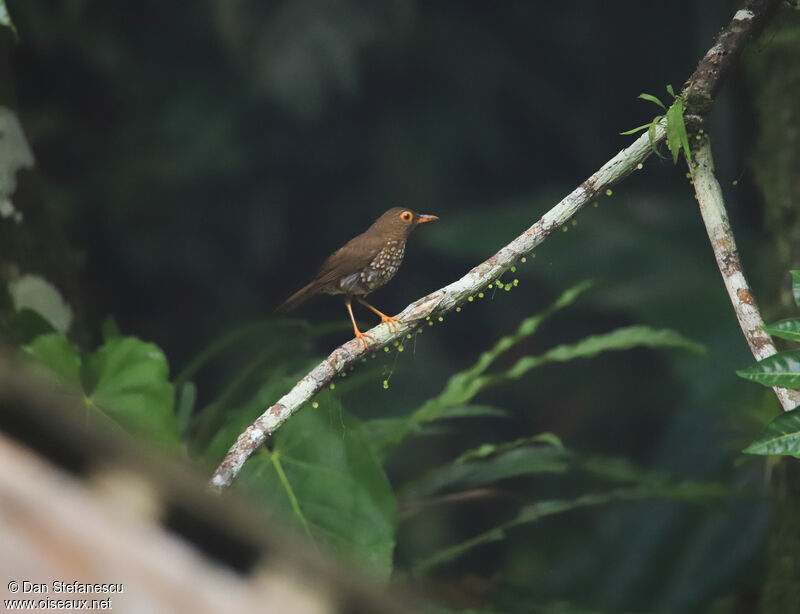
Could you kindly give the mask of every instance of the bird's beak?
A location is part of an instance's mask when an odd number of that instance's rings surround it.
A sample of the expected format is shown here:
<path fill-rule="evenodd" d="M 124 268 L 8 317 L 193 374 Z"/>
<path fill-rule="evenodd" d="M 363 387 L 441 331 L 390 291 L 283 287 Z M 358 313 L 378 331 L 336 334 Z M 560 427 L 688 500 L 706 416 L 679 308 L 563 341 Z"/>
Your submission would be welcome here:
<path fill-rule="evenodd" d="M 420 224 L 438 220 L 438 216 L 434 215 L 420 214 L 418 220 L 418 224 Z"/>

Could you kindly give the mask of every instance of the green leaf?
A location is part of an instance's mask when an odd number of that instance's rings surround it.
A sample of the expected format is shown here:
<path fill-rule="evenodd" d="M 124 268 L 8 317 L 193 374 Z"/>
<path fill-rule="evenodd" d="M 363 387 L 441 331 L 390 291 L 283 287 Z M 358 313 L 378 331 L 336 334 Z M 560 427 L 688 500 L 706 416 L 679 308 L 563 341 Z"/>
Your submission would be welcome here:
<path fill-rule="evenodd" d="M 667 133 L 668 145 L 673 157 L 673 163 L 677 163 L 678 158 L 682 147 L 688 163 L 691 159 L 691 155 L 689 147 L 688 137 L 683 117 L 684 105 L 682 100 L 678 99 L 671 105 L 666 114 L 667 122 Z"/>
<path fill-rule="evenodd" d="M 626 131 L 618 133 L 621 135 L 630 135 L 647 129 L 651 127 L 652 123 L 649 123 L 642 125 Z"/>
<path fill-rule="evenodd" d="M 792 292 L 796 305 L 800 308 L 800 270 L 791 270 L 790 273 L 792 277 Z"/>
<path fill-rule="evenodd" d="M 666 87 L 666 91 L 674 98 L 675 96 L 674 90 L 672 85 L 670 84 L 669 83 Z"/>
<path fill-rule="evenodd" d="M 155 441 L 170 446 L 177 446 L 179 441 L 177 421 L 173 412 L 174 389 L 168 378 L 168 364 L 163 352 L 154 344 L 144 342 L 134 337 L 120 337 L 105 343 L 84 363 L 82 376 L 90 405 L 100 409 L 126 429 L 146 436 Z"/>
<path fill-rule="evenodd" d="M 779 353 L 764 359 L 747 368 L 737 371 L 739 376 L 769 387 L 775 386 L 791 388 L 800 388 L 800 351 L 792 351 Z"/>
<path fill-rule="evenodd" d="M 299 532 L 308 536 L 318 545 L 330 550 L 372 576 L 384 579 L 391 573 L 396 525 L 396 502 L 389 482 L 367 441 L 361 423 L 342 409 L 340 402 L 328 391 L 318 396 L 319 408 L 307 407 L 293 416 L 273 437 L 273 450 L 263 450 L 246 463 L 237 482 L 263 500 L 269 509 L 281 514 Z"/>
<path fill-rule="evenodd" d="M 50 333 L 36 337 L 29 345 L 23 347 L 23 351 L 32 358 L 34 363 L 46 368 L 50 372 L 56 375 L 60 382 L 81 390 L 80 377 L 81 359 L 75 350 L 70 344 L 65 335 L 58 333 Z"/>
<path fill-rule="evenodd" d="M 762 455 L 789 455 L 800 459 L 800 409 L 794 409 L 780 415 L 769 423 L 760 437 L 743 450 L 744 453 Z"/>
<path fill-rule="evenodd" d="M 662 121 L 663 116 L 659 115 L 654 118 L 649 127 L 648 132 L 649 143 L 652 150 L 655 154 L 661 158 L 663 157 L 657 147 L 656 140 L 656 133 L 657 125 Z"/>
<path fill-rule="evenodd" d="M 800 319 L 786 319 L 775 323 L 763 326 L 764 331 L 771 335 L 793 341 L 800 341 Z"/>
<path fill-rule="evenodd" d="M 638 96 L 638 98 L 646 100 L 654 103 L 661 107 L 662 109 L 666 110 L 667 108 L 659 98 L 653 95 L 645 93 L 643 93 Z"/>

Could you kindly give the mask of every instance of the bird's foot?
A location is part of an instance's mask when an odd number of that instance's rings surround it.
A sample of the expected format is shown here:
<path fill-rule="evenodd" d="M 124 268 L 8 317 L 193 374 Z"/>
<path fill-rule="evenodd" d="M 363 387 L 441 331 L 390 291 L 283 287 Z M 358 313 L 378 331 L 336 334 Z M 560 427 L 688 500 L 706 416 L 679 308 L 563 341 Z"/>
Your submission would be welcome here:
<path fill-rule="evenodd" d="M 364 350 L 368 349 L 370 342 L 374 342 L 374 338 L 370 335 L 361 332 L 357 330 L 355 332 L 355 336 L 364 346 Z"/>
<path fill-rule="evenodd" d="M 398 324 L 400 321 L 400 319 L 389 316 L 384 315 L 386 314 L 381 314 L 381 322 L 388 325 L 390 329 L 393 329 L 393 334 L 397 335 L 398 331 Z"/>

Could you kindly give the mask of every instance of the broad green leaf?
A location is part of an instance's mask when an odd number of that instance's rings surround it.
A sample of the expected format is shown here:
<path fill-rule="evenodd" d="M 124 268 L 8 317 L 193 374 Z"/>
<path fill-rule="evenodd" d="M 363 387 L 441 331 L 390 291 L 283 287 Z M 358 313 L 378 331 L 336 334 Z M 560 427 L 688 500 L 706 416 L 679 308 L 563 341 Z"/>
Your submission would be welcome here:
<path fill-rule="evenodd" d="M 800 388 L 800 351 L 791 351 L 779 353 L 762 360 L 747 368 L 737 371 L 739 376 L 761 384 L 765 386 L 777 386 L 791 388 Z"/>
<path fill-rule="evenodd" d="M 691 160 L 687 133 L 683 117 L 684 104 L 679 98 L 671 105 L 666 114 L 667 122 L 667 132 L 668 146 L 672 154 L 673 159 L 673 163 L 677 163 L 678 157 L 683 147 L 687 162 Z"/>
<path fill-rule="evenodd" d="M 800 270 L 791 270 L 790 273 L 792 277 L 792 292 L 796 305 L 800 308 Z"/>
<path fill-rule="evenodd" d="M 317 396 L 319 407 L 306 407 L 285 423 L 272 440 L 272 450 L 264 449 L 245 464 L 237 483 L 264 501 L 267 507 L 286 518 L 297 531 L 309 537 L 318 545 L 333 552 L 374 577 L 387 578 L 391 572 L 396 526 L 396 503 L 389 481 L 367 442 L 361 423 L 342 409 L 341 404 L 330 392 Z"/>
<path fill-rule="evenodd" d="M 621 135 L 630 135 L 650 128 L 652 124 L 651 123 L 647 123 L 647 124 L 642 125 L 623 132 L 618 133 Z"/>
<path fill-rule="evenodd" d="M 745 453 L 763 455 L 788 455 L 800 458 L 800 409 L 794 409 L 780 415 L 768 424 L 762 435 L 742 451 Z"/>
<path fill-rule="evenodd" d="M 77 389 L 81 389 L 80 377 L 81 359 L 75 350 L 70 344 L 65 335 L 58 333 L 50 333 L 36 337 L 29 345 L 23 347 L 23 351 L 34 359 L 34 363 L 43 366 L 50 372 L 54 373 L 61 382 Z"/>
<path fill-rule="evenodd" d="M 83 364 L 82 377 L 90 404 L 100 409 L 126 429 L 167 445 L 178 445 L 178 434 L 177 421 L 173 411 L 174 392 L 172 384 L 168 380 L 168 364 L 163 352 L 154 344 L 144 342 L 134 337 L 120 337 L 105 343 Z"/>
<path fill-rule="evenodd" d="M 643 93 L 638 96 L 638 98 L 646 100 L 652 102 L 656 104 L 665 110 L 667 109 L 663 102 L 657 97 L 653 95 L 645 93 Z"/>
<path fill-rule="evenodd" d="M 775 323 L 763 326 L 764 331 L 771 335 L 793 341 L 800 341 L 800 319 L 786 319 Z"/>

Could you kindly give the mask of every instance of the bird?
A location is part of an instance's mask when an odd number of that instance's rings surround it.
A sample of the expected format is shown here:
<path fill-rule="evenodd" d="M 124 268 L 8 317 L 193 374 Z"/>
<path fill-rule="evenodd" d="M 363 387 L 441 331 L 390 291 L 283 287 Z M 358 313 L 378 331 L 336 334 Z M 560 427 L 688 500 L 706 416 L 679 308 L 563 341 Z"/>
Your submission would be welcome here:
<path fill-rule="evenodd" d="M 354 330 L 355 337 L 364 344 L 365 350 L 374 338 L 358 329 L 351 305 L 353 297 L 381 318 L 381 322 L 392 328 L 394 333 L 398 331 L 397 319 L 383 313 L 365 301 L 363 297 L 383 286 L 393 278 L 403 260 L 407 237 L 418 225 L 438 220 L 438 216 L 418 213 L 404 207 L 394 207 L 382 214 L 366 231 L 352 239 L 327 258 L 311 281 L 289 297 L 277 308 L 278 312 L 289 312 L 316 294 L 344 295 L 344 299 Z"/>

